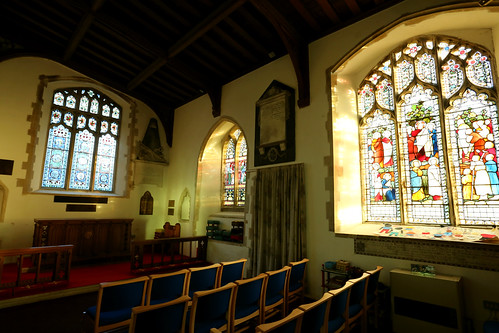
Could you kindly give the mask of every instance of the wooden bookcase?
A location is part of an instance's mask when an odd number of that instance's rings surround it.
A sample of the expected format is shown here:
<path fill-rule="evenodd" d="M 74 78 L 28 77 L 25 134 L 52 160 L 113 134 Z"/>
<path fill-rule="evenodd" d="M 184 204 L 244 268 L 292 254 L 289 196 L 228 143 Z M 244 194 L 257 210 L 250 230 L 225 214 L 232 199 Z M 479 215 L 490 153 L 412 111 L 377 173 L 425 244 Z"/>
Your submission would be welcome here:
<path fill-rule="evenodd" d="M 122 257 L 129 257 L 130 251 L 131 226 L 133 219 L 34 219 L 33 247 L 39 246 L 74 245 L 73 254 L 73 262 Z"/>

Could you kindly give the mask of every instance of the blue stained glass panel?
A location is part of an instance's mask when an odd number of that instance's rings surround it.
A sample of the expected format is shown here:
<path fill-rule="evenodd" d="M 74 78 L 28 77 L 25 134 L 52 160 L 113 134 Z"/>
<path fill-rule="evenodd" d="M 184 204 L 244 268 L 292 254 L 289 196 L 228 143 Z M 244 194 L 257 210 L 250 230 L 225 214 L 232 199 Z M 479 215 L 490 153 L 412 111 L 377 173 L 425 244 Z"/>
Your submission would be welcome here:
<path fill-rule="evenodd" d="M 102 191 L 106 191 L 108 192 L 113 190 L 114 169 L 115 161 L 116 147 L 117 143 L 115 139 L 111 135 L 107 134 L 99 138 L 96 166 L 94 185 L 94 190 Z"/>
<path fill-rule="evenodd" d="M 59 110 L 54 110 L 52 111 L 51 120 L 51 124 L 56 124 L 60 123 L 62 114 Z"/>
<path fill-rule="evenodd" d="M 43 173 L 42 184 L 43 187 L 54 188 L 65 188 L 65 183 L 66 173 L 71 135 L 70 131 L 62 125 L 52 127 L 49 131 L 48 140 Z"/>
<path fill-rule="evenodd" d="M 90 188 L 90 184 L 91 172 L 93 164 L 93 157 L 95 138 L 87 129 L 76 134 L 75 140 L 75 144 L 71 169 L 69 187 L 70 189 L 87 190 Z"/>

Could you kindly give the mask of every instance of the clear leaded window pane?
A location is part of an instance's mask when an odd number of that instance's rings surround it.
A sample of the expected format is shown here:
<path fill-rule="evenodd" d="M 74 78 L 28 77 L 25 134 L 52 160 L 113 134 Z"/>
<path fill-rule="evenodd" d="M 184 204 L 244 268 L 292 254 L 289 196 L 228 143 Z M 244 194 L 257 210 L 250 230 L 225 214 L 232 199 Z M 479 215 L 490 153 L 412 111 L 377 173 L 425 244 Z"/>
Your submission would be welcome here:
<path fill-rule="evenodd" d="M 358 108 L 361 115 L 362 116 L 363 116 L 373 108 L 375 101 L 375 96 L 373 87 L 369 84 L 366 84 L 359 90 L 358 95 Z"/>
<path fill-rule="evenodd" d="M 487 58 L 477 51 L 470 57 L 467 61 L 466 73 L 469 80 L 475 85 L 480 87 L 489 88 L 493 88 L 493 79 L 491 67 L 490 63 Z"/>
<path fill-rule="evenodd" d="M 114 183 L 114 173 L 119 135 L 119 128 L 121 112 L 119 106 L 106 96 L 91 90 L 72 88 L 54 92 L 53 102 L 42 181 L 42 187 L 50 188 L 84 190 L 95 191 L 112 191 Z M 92 112 L 92 117 L 88 117 L 88 111 Z"/>
<path fill-rule="evenodd" d="M 397 93 L 401 93 L 405 89 L 407 88 L 414 78 L 414 67 L 412 63 L 405 59 L 396 64 L 396 67 L 394 68 L 395 78 L 395 84 Z"/>
<path fill-rule="evenodd" d="M 456 60 L 450 59 L 446 64 L 442 66 L 442 74 L 441 72 L 442 80 L 442 88 L 443 94 L 445 98 L 449 98 L 453 96 L 462 86 L 464 82 L 464 75 L 460 65 L 454 61 Z"/>
<path fill-rule="evenodd" d="M 437 78 L 435 60 L 433 56 L 427 53 L 425 53 L 418 57 L 415 62 L 416 74 L 419 79 L 426 83 L 437 84 Z"/>

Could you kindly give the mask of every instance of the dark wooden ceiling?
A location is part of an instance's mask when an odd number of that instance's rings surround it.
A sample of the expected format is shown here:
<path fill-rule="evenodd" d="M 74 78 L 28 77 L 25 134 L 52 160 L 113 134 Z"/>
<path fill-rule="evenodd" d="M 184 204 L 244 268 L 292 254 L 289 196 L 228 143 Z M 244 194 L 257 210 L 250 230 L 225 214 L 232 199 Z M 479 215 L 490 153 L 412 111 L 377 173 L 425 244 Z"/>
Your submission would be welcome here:
<path fill-rule="evenodd" d="M 0 5 L 0 59 L 21 55 L 35 55 L 55 60 L 90 77 L 141 100 L 155 111 L 165 127 L 168 143 L 172 144 L 173 113 L 174 109 L 207 93 L 212 103 L 214 117 L 220 115 L 221 86 L 286 54 L 290 55 L 298 82 L 298 107 L 309 105 L 308 44 L 328 34 L 399 2 L 398 0 L 142 0 L 1 0 Z"/>

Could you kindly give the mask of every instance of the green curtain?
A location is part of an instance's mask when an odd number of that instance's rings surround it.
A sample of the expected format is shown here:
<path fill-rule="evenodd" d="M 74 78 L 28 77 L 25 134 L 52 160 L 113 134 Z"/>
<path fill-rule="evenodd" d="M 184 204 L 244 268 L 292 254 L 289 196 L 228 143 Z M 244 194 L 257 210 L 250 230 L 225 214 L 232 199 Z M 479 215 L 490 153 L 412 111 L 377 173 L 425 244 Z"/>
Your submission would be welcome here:
<path fill-rule="evenodd" d="M 250 272 L 253 276 L 266 271 L 280 269 L 291 261 L 302 260 L 306 255 L 306 240 L 305 233 L 306 229 L 304 167 L 303 163 L 276 167 L 257 169 L 252 196 L 252 227 L 250 232 L 252 241 L 252 245 L 250 249 Z"/>

